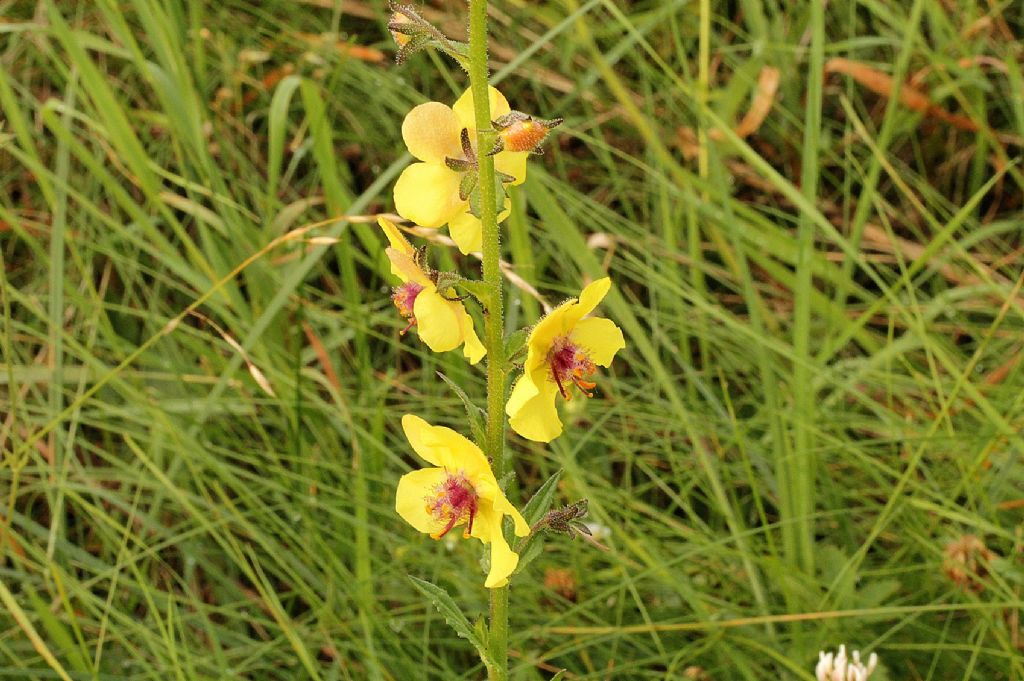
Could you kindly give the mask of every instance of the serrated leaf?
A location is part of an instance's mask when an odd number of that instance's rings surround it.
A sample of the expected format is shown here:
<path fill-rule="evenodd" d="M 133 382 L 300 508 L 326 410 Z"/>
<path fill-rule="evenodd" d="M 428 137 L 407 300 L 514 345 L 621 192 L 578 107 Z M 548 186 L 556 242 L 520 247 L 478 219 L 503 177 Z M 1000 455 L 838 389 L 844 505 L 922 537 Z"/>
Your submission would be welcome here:
<path fill-rule="evenodd" d="M 504 355 L 506 360 L 510 360 L 523 349 L 527 342 L 530 330 L 529 328 L 522 328 L 512 333 L 506 338 L 504 346 Z"/>
<path fill-rule="evenodd" d="M 491 295 L 491 288 L 487 283 L 481 280 L 471 279 L 462 279 L 455 283 L 486 305 Z"/>
<path fill-rule="evenodd" d="M 548 511 L 555 497 L 557 484 L 564 470 L 559 469 L 538 489 L 523 508 L 522 513 L 528 524 L 532 526 L 541 520 Z"/>
<path fill-rule="evenodd" d="M 490 638 L 485 618 L 481 616 L 476 619 L 474 626 L 474 630 L 485 649 L 490 649 Z"/>
<path fill-rule="evenodd" d="M 485 412 L 473 403 L 462 388 L 440 371 L 436 373 L 457 395 L 463 403 L 469 420 L 474 439 L 478 443 L 482 443 L 485 438 Z"/>
<path fill-rule="evenodd" d="M 484 641 L 477 633 L 451 597 L 443 588 L 410 575 L 409 578 L 417 589 L 432 602 L 438 611 L 457 635 L 468 640 L 476 649 L 481 658 L 488 667 L 494 666 Z"/>
<path fill-rule="evenodd" d="M 454 57 L 456 55 L 464 57 L 468 57 L 469 53 L 469 44 L 465 42 L 457 41 L 449 39 L 448 44 Z"/>
<path fill-rule="evenodd" d="M 556 675 L 552 677 L 551 681 L 562 681 L 567 671 L 566 669 L 562 669 L 555 674 Z"/>

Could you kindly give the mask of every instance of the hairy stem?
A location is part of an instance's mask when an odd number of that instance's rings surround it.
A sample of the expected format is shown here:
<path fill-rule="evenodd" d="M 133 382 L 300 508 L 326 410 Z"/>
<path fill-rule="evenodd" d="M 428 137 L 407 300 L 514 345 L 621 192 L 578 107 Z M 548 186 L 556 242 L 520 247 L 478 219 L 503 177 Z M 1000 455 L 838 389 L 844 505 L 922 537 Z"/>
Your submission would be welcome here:
<path fill-rule="evenodd" d="M 499 263 L 500 239 L 498 230 L 494 159 L 486 153 L 494 144 L 489 100 L 487 56 L 487 0 L 470 0 L 469 73 L 473 95 L 479 165 L 479 183 L 483 246 L 483 278 L 488 288 L 484 344 L 487 350 L 487 423 L 485 449 L 492 461 L 496 476 L 500 481 L 508 471 L 504 455 L 504 419 L 503 406 L 505 390 L 503 300 Z M 508 677 L 507 651 L 509 587 L 490 590 L 490 649 L 493 665 L 488 669 L 490 681 L 506 681 Z"/>

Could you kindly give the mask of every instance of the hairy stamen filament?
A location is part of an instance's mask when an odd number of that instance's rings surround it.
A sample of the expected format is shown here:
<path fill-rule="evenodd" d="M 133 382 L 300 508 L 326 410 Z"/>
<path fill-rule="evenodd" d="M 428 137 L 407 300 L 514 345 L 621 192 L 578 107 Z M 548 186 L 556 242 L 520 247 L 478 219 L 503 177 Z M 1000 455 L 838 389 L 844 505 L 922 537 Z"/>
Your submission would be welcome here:
<path fill-rule="evenodd" d="M 401 316 L 409 321 L 408 325 L 404 329 L 400 331 L 400 335 L 405 335 L 417 322 L 414 312 L 414 307 L 416 298 L 423 289 L 423 286 L 411 281 L 393 288 L 392 299 Z"/>
<path fill-rule="evenodd" d="M 426 507 L 427 512 L 435 519 L 445 524 L 440 529 L 430 534 L 433 539 L 439 540 L 460 523 L 465 522 L 467 526 L 463 533 L 463 538 L 468 538 L 472 532 L 473 524 L 478 508 L 478 497 L 472 486 L 462 474 L 448 476 L 444 482 L 439 485 L 433 499 L 429 498 Z"/>
<path fill-rule="evenodd" d="M 572 393 L 568 388 L 568 383 L 572 382 L 586 397 L 593 397 L 592 390 L 596 387 L 596 383 L 587 379 L 596 372 L 596 366 L 590 359 L 586 351 L 572 343 L 568 338 L 560 338 L 554 342 L 547 358 L 551 375 L 564 399 L 571 400 Z"/>

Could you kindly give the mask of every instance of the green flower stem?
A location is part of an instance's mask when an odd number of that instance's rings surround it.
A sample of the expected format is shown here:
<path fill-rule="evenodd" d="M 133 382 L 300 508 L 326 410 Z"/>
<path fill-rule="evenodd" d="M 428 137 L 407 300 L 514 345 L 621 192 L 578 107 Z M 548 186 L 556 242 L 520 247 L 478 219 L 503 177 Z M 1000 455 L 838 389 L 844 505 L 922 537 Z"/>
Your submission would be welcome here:
<path fill-rule="evenodd" d="M 487 287 L 484 345 L 487 351 L 487 424 L 484 448 L 492 462 L 496 477 L 500 480 L 505 476 L 508 466 L 504 456 L 504 410 L 505 376 L 503 304 L 501 273 L 499 267 L 500 238 L 498 233 L 494 158 L 486 153 L 493 147 L 495 134 L 492 130 L 489 102 L 487 54 L 487 0 L 469 0 L 469 74 L 473 95 L 479 165 L 479 183 L 483 246 L 483 279 Z M 489 643 L 493 665 L 488 668 L 490 681 L 508 681 L 508 586 L 490 591 L 490 614 Z"/>

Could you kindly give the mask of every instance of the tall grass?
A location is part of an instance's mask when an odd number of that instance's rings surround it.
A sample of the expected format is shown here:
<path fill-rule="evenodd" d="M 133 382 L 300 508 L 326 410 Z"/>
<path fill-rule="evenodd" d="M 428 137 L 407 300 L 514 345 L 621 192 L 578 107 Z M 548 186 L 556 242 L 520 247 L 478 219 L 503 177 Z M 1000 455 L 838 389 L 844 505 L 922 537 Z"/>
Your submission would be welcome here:
<path fill-rule="evenodd" d="M 881 654 L 880 679 L 1024 679 L 1021 633 L 1024 385 L 1024 280 L 1022 12 L 1015 4 L 964 0 L 773 2 L 510 0 L 493 3 L 494 68 L 515 107 L 566 120 L 555 143 L 516 192 L 504 243 L 521 277 L 554 303 L 607 272 L 617 283 L 603 310 L 625 330 L 628 346 L 595 399 L 570 403 L 572 427 L 549 448 L 509 440 L 523 489 L 510 495 L 518 502 L 561 467 L 560 499 L 585 498 L 610 550 L 552 539 L 515 588 L 511 650 L 514 679 L 546 679 L 563 667 L 569 679 L 809 679 L 818 650 L 845 642 Z M 473 654 L 411 587 L 407 574 L 442 583 L 469 612 L 485 612 L 477 556 L 470 546 L 437 544 L 409 530 L 392 511 L 394 483 L 413 462 L 396 424 L 407 410 L 460 429 L 461 404 L 434 376 L 440 370 L 482 397 L 485 376 L 455 353 L 431 355 L 413 335 L 400 339 L 379 234 L 363 217 L 390 209 L 390 184 L 408 161 L 399 136 L 401 116 L 417 101 L 457 97 L 466 79 L 439 59 L 393 67 L 382 1 L 62 2 L 0 0 L 0 313 L 0 604 L 0 677 L 16 679 L 476 679 L 484 675 Z M 994 553 L 967 589 L 943 572 L 945 547 L 967 533 L 979 536 Z M 733 130 L 756 103 L 759 78 L 770 67 L 782 74 L 765 119 L 743 137 Z M 542 302 L 510 283 L 509 327 L 535 322 Z M 464 2 L 427 6 L 451 34 L 464 30 Z M 884 86 L 883 75 L 911 84 L 937 108 L 912 107 Z M 480 263 L 440 244 L 434 262 L 475 273 Z"/>

